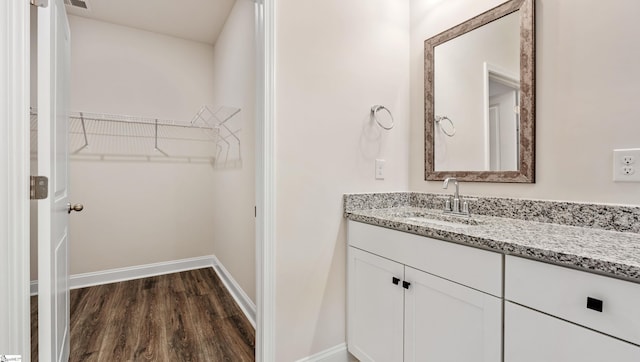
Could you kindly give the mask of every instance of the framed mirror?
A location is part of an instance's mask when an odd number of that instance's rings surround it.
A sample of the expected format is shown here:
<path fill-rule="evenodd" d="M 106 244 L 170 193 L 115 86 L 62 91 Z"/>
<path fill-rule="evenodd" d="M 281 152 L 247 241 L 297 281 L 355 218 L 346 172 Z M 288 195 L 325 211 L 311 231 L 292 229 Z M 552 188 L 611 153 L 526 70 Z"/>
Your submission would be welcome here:
<path fill-rule="evenodd" d="M 425 60 L 425 180 L 442 180 L 450 176 L 465 181 L 531 183 L 535 182 L 535 35 L 534 0 L 511 0 L 429 39 L 424 42 Z"/>

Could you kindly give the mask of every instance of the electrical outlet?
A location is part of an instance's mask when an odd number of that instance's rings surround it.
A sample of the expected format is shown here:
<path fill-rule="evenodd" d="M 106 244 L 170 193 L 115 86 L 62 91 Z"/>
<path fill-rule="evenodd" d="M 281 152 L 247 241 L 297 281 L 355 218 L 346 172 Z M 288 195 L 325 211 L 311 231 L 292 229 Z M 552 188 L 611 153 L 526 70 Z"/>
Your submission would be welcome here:
<path fill-rule="evenodd" d="M 635 163 L 635 159 L 634 157 L 630 155 L 627 155 L 622 157 L 622 163 L 626 165 L 631 165 Z"/>
<path fill-rule="evenodd" d="M 613 180 L 621 182 L 640 182 L 640 172 L 636 172 L 636 161 L 640 159 L 640 147 L 635 149 L 613 149 Z"/>
<path fill-rule="evenodd" d="M 383 159 L 376 159 L 375 162 L 375 179 L 380 180 L 384 180 L 385 176 L 385 160 Z"/>

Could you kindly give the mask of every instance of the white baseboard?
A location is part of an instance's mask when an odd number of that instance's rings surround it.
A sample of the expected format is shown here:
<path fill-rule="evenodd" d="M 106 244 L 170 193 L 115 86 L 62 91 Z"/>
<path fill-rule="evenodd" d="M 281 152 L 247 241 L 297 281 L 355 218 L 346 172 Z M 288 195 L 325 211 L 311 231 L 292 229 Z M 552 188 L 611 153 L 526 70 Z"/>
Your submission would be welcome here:
<path fill-rule="evenodd" d="M 148 264 L 122 268 L 111 269 L 95 272 L 70 275 L 69 282 L 70 289 L 77 289 L 91 286 L 100 285 L 155 276 L 173 273 L 183 271 L 209 267 L 213 267 L 213 256 L 198 257 L 171 261 Z M 32 296 L 38 294 L 38 281 L 35 280 L 30 282 L 30 291 Z"/>
<path fill-rule="evenodd" d="M 295 362 L 342 362 L 357 361 L 348 353 L 346 343 L 340 344 L 310 356 L 303 358 Z"/>
<path fill-rule="evenodd" d="M 212 256 L 213 260 L 213 267 L 216 272 L 225 286 L 248 319 L 254 328 L 256 328 L 256 306 L 252 300 L 251 300 L 240 286 L 226 269 L 215 256 Z"/>
<path fill-rule="evenodd" d="M 34 296 L 38 294 L 38 281 L 36 280 L 30 282 L 30 296 Z"/>
<path fill-rule="evenodd" d="M 213 256 L 202 256 L 193 258 L 148 264 L 130 267 L 120 268 L 88 273 L 78 274 L 70 276 L 70 289 L 75 289 L 98 285 L 106 284 L 161 275 L 202 268 L 213 267 Z"/>
<path fill-rule="evenodd" d="M 256 306 L 227 270 L 214 255 L 149 264 L 130 267 L 113 269 L 95 272 L 72 275 L 70 277 L 70 289 L 75 289 L 118 282 L 155 276 L 203 268 L 211 267 L 218 275 L 225 286 L 255 329 L 256 325 Z M 38 294 L 38 280 L 30 282 L 30 291 L 32 296 Z"/>

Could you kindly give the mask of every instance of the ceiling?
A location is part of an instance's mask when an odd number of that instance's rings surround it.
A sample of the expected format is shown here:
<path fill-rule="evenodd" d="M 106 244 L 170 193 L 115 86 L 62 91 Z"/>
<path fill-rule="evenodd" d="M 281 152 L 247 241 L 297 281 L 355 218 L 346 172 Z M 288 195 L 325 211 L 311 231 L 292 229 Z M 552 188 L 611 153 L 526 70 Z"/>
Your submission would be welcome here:
<path fill-rule="evenodd" d="M 168 35 L 190 40 L 211 44 L 215 43 L 236 0 L 85 0 L 88 6 L 88 10 L 66 5 L 68 14 L 74 15 Z M 70 0 L 64 0 L 68 4 Z"/>

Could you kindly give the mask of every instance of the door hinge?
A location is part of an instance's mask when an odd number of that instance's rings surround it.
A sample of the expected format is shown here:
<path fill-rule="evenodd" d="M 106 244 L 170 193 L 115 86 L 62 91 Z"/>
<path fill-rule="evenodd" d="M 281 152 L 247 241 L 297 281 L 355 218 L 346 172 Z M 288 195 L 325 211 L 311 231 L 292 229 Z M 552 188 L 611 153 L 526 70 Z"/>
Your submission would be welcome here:
<path fill-rule="evenodd" d="M 44 176 L 30 176 L 30 200 L 40 200 L 48 198 L 48 178 Z"/>
<path fill-rule="evenodd" d="M 49 1 L 50 0 L 30 0 L 30 4 L 34 6 L 45 8 L 48 7 Z"/>

